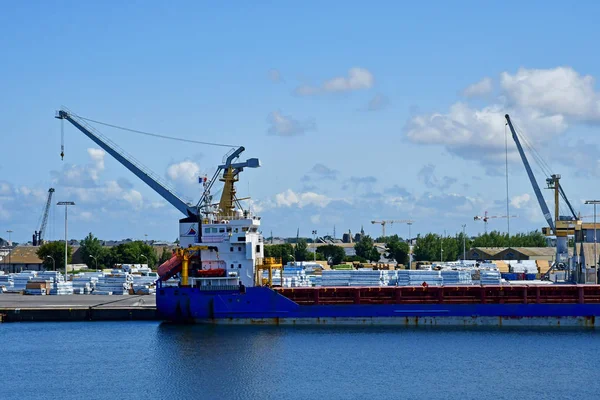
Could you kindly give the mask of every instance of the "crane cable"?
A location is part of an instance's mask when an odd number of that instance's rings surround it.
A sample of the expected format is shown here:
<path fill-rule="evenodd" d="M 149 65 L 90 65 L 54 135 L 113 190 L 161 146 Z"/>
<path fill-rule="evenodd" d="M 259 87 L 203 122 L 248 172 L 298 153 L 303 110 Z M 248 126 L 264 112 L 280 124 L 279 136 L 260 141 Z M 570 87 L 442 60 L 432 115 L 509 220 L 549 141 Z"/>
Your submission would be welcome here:
<path fill-rule="evenodd" d="M 86 121 L 110 127 L 122 130 L 154 137 L 190 143 L 231 148 L 240 147 L 241 146 L 210 142 L 200 141 L 189 139 L 175 137 L 153 133 L 132 129 L 111 124 L 83 117 L 78 115 L 77 117 Z"/>

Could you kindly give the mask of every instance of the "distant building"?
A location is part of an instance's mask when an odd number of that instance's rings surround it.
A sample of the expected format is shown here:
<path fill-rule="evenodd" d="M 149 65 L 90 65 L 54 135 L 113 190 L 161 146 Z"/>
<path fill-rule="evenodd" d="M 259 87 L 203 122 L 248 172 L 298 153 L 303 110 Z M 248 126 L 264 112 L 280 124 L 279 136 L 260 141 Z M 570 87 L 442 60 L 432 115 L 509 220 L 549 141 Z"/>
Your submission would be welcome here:
<path fill-rule="evenodd" d="M 556 253 L 556 249 L 552 247 L 510 247 L 497 254 L 496 255 L 495 259 L 502 260 L 545 260 L 550 261 L 554 260 Z"/>
<path fill-rule="evenodd" d="M 18 246 L 13 248 L 11 252 L 3 257 L 0 263 L 0 270 L 9 273 L 13 273 L 28 270 L 32 270 L 36 271 L 43 270 L 43 261 L 37 256 L 36 252 L 39 247 L 27 246 Z"/>
<path fill-rule="evenodd" d="M 467 260 L 471 260 L 480 261 L 496 259 L 496 255 L 502 251 L 507 249 L 504 247 L 475 247 L 477 248 L 472 248 L 467 252 L 466 257 Z M 459 255 L 462 256 L 462 253 Z"/>

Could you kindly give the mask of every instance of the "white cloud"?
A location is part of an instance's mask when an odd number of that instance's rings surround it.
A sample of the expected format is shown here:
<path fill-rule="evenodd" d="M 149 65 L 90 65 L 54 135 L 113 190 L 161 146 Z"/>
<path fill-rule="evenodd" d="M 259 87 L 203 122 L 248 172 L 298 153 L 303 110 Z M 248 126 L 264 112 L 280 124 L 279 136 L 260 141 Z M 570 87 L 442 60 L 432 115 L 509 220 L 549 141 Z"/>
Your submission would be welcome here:
<path fill-rule="evenodd" d="M 346 91 L 371 88 L 374 82 L 374 78 L 371 72 L 364 68 L 354 67 L 349 70 L 347 77 L 336 77 L 329 80 L 324 83 L 323 88 L 327 91 Z"/>
<path fill-rule="evenodd" d="M 415 116 L 408 121 L 405 130 L 408 139 L 414 143 L 430 145 L 443 145 L 450 153 L 458 155 L 464 158 L 478 160 L 481 164 L 503 162 L 505 155 L 505 118 L 506 108 L 500 105 L 487 106 L 481 109 L 474 109 L 465 103 L 459 102 L 451 106 L 447 114 L 435 113 Z M 567 127 L 565 119 L 562 115 L 545 115 L 533 109 L 510 112 L 512 120 L 516 122 L 523 130 L 534 146 L 549 140 L 565 131 Z M 511 144 L 509 151 L 513 160 L 517 159 L 516 148 Z"/>
<path fill-rule="evenodd" d="M 141 193 L 135 190 L 130 190 L 123 193 L 123 199 L 132 205 L 135 209 L 139 209 L 142 207 L 143 203 L 143 199 Z"/>
<path fill-rule="evenodd" d="M 308 131 L 315 130 L 316 128 L 314 121 L 300 121 L 295 119 L 288 115 L 287 116 L 278 111 L 274 111 L 269 114 L 268 121 L 270 125 L 268 129 L 268 134 L 279 136 L 294 136 L 301 135 Z"/>
<path fill-rule="evenodd" d="M 200 168 L 198 164 L 190 160 L 186 160 L 181 162 L 169 165 L 167 169 L 167 177 L 171 180 L 178 183 L 188 184 L 192 184 L 196 183 L 198 178 L 200 175 Z"/>
<path fill-rule="evenodd" d="M 9 196 L 13 194 L 13 192 L 12 185 L 7 182 L 0 182 L 0 196 Z"/>
<path fill-rule="evenodd" d="M 359 67 L 353 67 L 348 72 L 347 76 L 341 76 L 332 78 L 324 82 L 321 86 L 317 87 L 308 85 L 300 85 L 295 91 L 296 94 L 301 95 L 311 95 L 326 92 L 342 92 L 366 89 L 373 87 L 374 83 L 374 76 L 369 70 Z"/>
<path fill-rule="evenodd" d="M 501 86 L 508 98 L 518 106 L 532 108 L 547 114 L 560 114 L 578 119 L 592 121 L 600 121 L 600 94 L 594 90 L 595 80 L 591 75 L 582 76 L 570 67 L 558 67 L 553 69 L 530 69 L 520 68 L 514 76 L 506 72 L 501 74 Z"/>
<path fill-rule="evenodd" d="M 92 187 L 97 185 L 100 173 L 105 169 L 105 165 L 104 161 L 106 153 L 102 149 L 96 148 L 88 148 L 87 151 L 91 161 L 91 163 L 84 165 L 64 165 L 61 171 L 51 171 L 54 185 L 68 187 Z"/>
<path fill-rule="evenodd" d="M 104 162 L 105 154 L 106 154 L 104 150 L 97 148 L 88 148 L 87 150 L 88 154 L 94 163 L 95 170 L 98 172 L 104 170 L 105 166 Z"/>
<path fill-rule="evenodd" d="M 289 189 L 284 192 L 275 195 L 275 204 L 279 207 L 290 207 L 295 206 L 302 208 L 308 205 L 312 205 L 320 207 L 325 207 L 333 200 L 324 195 L 311 192 L 296 193 L 290 189 Z"/>
<path fill-rule="evenodd" d="M 502 162 L 504 158 L 504 133 L 505 125 L 504 114 L 508 113 L 517 128 L 537 150 L 555 143 L 558 136 L 564 133 L 571 123 L 591 122 L 596 123 L 600 122 L 600 93 L 595 90 L 595 79 L 588 75 L 581 75 L 568 66 L 549 69 L 528 69 L 522 68 L 513 74 L 504 71 L 500 77 L 501 97 L 494 102 L 480 108 L 474 108 L 466 103 L 458 102 L 452 105 L 448 112 L 417 115 L 411 118 L 404 127 L 407 138 L 414 143 L 444 146 L 448 152 L 463 158 L 476 160 L 485 166 L 488 174 L 492 174 L 494 165 Z M 597 158 L 591 155 L 582 169 L 583 160 L 575 167 L 580 175 L 597 174 L 598 167 Z M 491 86 L 487 78 L 467 88 L 465 95 L 484 94 Z M 510 161 L 519 160 L 512 139 L 509 145 L 509 157 Z"/>
<path fill-rule="evenodd" d="M 476 83 L 470 85 L 463 90 L 463 95 L 467 97 L 472 97 L 483 96 L 489 94 L 493 91 L 493 85 L 492 80 L 488 77 L 487 77 Z"/>
<path fill-rule="evenodd" d="M 319 224 L 320 222 L 320 215 L 318 214 L 314 215 L 313 214 L 310 218 L 311 223 L 315 224 Z"/>
<path fill-rule="evenodd" d="M 523 194 L 519 195 L 518 195 L 511 198 L 510 202 L 511 206 L 517 209 L 520 209 L 528 205 L 531 199 L 530 195 L 526 193 Z"/>

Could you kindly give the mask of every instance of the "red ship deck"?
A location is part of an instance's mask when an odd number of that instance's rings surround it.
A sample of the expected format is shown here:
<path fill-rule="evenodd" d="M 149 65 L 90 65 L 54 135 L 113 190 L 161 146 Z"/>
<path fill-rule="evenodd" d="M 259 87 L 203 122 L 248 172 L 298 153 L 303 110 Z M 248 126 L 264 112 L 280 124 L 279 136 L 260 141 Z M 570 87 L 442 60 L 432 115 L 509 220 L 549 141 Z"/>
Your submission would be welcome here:
<path fill-rule="evenodd" d="M 596 304 L 600 303 L 600 285 L 548 285 L 520 286 L 472 286 L 384 287 L 325 287 L 303 288 L 273 288 L 280 294 L 301 305 L 330 305 L 353 304 Z"/>

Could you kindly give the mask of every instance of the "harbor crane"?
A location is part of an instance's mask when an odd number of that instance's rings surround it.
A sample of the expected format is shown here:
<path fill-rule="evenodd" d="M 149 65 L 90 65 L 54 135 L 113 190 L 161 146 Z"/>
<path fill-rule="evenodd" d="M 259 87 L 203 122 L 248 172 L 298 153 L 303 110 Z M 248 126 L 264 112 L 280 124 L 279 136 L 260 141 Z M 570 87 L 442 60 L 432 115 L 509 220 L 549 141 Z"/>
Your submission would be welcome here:
<path fill-rule="evenodd" d="M 547 222 L 548 227 L 541 230 L 547 236 L 556 236 L 556 257 L 555 262 L 552 268 L 562 269 L 566 269 L 569 263 L 568 244 L 568 235 L 572 235 L 581 228 L 581 221 L 568 199 L 560 183 L 561 176 L 558 174 L 553 174 L 546 179 L 547 188 L 554 190 L 554 202 L 555 206 L 553 218 L 551 213 L 539 187 L 518 136 L 508 113 L 505 118 L 528 176 L 541 210 Z M 559 201 L 561 197 L 567 205 L 571 215 L 567 216 L 561 216 L 559 209 Z"/>
<path fill-rule="evenodd" d="M 61 120 L 69 122 L 144 182 L 164 199 L 187 217 L 198 222 L 201 218 L 202 208 L 208 206 L 213 206 L 208 198 L 211 187 L 218 178 L 225 183 L 220 202 L 218 204 L 218 214 L 223 217 L 231 217 L 235 206 L 234 202 L 240 200 L 235 197 L 234 183 L 238 180 L 238 174 L 245 168 L 256 168 L 261 166 L 258 158 L 251 158 L 243 162 L 236 162 L 245 148 L 239 147 L 230 151 L 225 157 L 223 164 L 218 166 L 214 175 L 210 181 L 206 182 L 204 193 L 196 205 L 184 200 L 155 174 L 121 149 L 113 142 L 87 123 L 85 118 L 79 116 L 65 108 L 57 111 L 56 118 Z M 64 144 L 61 148 L 61 157 L 64 157 Z"/>
<path fill-rule="evenodd" d="M 40 227 L 38 231 L 34 231 L 33 238 L 32 242 L 33 246 L 41 245 L 45 243 L 45 236 L 48 219 L 53 193 L 55 192 L 55 188 L 49 188 L 48 192 L 47 201 L 44 207 L 43 213 L 42 215 Z"/>
<path fill-rule="evenodd" d="M 386 232 L 385 228 L 387 224 L 391 225 L 395 223 L 405 223 L 409 225 L 409 227 L 416 221 L 412 220 L 407 219 L 409 220 L 380 220 L 382 221 L 372 220 L 371 223 L 374 224 L 380 224 L 382 227 L 382 237 L 386 237 Z"/>
<path fill-rule="evenodd" d="M 484 223 L 484 231 L 487 235 L 488 229 L 488 225 L 489 219 L 510 218 L 516 218 L 519 216 L 515 215 L 509 215 L 511 216 L 505 215 L 487 215 L 489 214 L 486 210 L 483 216 L 478 216 L 478 215 L 474 217 L 474 221 L 483 221 Z"/>

